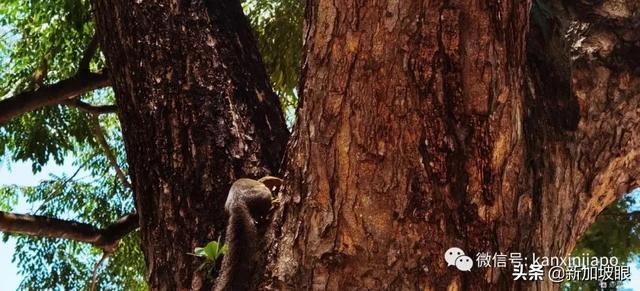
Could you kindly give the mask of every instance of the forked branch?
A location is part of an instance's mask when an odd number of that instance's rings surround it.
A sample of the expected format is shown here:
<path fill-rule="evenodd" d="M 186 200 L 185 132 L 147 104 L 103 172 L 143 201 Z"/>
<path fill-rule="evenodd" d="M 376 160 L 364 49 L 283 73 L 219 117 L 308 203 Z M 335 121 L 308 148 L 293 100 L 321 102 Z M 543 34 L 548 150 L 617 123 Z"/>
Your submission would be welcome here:
<path fill-rule="evenodd" d="M 92 105 L 82 101 L 78 99 L 73 99 L 71 100 L 67 100 L 62 103 L 64 104 L 73 107 L 88 113 L 97 114 L 113 113 L 117 112 L 117 105 Z"/>
<path fill-rule="evenodd" d="M 87 92 L 97 89 L 109 86 L 110 82 L 107 73 L 99 73 L 85 72 L 54 84 L 44 86 L 34 90 L 23 92 L 8 98 L 0 101 L 0 125 L 5 124 L 13 118 L 17 116 L 45 106 L 62 103 L 67 100 L 75 98 Z"/>
<path fill-rule="evenodd" d="M 106 72 L 98 73 L 91 72 L 89 68 L 90 62 L 98 48 L 98 38 L 94 35 L 84 52 L 78 66 L 79 66 L 78 72 L 73 76 L 69 78 L 50 85 L 42 86 L 38 86 L 34 89 L 17 94 L 0 101 L 0 125 L 4 125 L 16 116 L 29 112 L 42 107 L 57 104 L 64 104 L 75 107 L 79 109 L 93 113 L 111 113 L 117 111 L 114 105 L 103 106 L 93 106 L 76 99 L 76 98 L 85 93 L 93 90 L 109 86 L 110 84 L 109 77 Z"/>

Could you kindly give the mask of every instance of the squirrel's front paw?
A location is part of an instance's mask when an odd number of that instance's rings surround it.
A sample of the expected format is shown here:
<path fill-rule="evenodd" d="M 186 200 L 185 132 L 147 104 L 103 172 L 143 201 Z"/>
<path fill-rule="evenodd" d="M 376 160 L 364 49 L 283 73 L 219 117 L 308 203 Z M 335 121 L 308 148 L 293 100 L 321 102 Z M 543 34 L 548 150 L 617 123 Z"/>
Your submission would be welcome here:
<path fill-rule="evenodd" d="M 282 201 L 278 198 L 272 198 L 271 202 L 271 206 L 270 211 L 271 211 L 280 206 L 281 202 Z"/>

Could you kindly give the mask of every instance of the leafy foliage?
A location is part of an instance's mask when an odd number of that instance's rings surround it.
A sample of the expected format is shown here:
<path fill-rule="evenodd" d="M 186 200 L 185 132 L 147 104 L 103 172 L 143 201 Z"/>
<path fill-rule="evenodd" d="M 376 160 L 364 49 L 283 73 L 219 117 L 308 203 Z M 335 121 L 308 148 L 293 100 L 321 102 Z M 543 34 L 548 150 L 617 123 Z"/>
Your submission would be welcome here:
<path fill-rule="evenodd" d="M 133 202 L 130 190 L 123 186 L 116 177 L 113 169 L 100 148 L 91 143 L 83 145 L 75 145 L 74 150 L 76 171 L 70 175 L 52 176 L 34 186 L 6 185 L 0 187 L 0 194 L 14 198 L 18 196 L 27 204 L 32 206 L 31 213 L 62 218 L 72 219 L 104 227 L 125 214 L 133 211 Z M 84 290 L 92 277 L 93 265 L 102 255 L 101 251 L 88 245 L 71 241 L 17 236 L 15 257 L 23 279 L 20 288 L 24 290 Z M 139 247 L 138 235 L 134 233 L 123 239 L 115 253 L 111 254 L 107 266 L 100 274 L 97 285 L 100 290 L 121 290 L 125 285 L 127 290 L 146 290 L 143 277 L 144 269 L 143 257 Z M 108 137 L 110 144 L 117 144 L 114 149 L 120 158 L 120 164 L 124 164 L 122 143 L 115 117 L 104 117 L 101 123 L 112 128 Z"/>
<path fill-rule="evenodd" d="M 619 260 L 619 265 L 626 265 L 636 260 L 640 254 L 640 212 L 636 212 L 640 209 L 640 188 L 635 191 L 628 194 L 618 201 L 605 209 L 583 235 L 572 252 L 572 256 L 583 256 L 583 254 L 596 257 L 615 257 Z M 565 285 L 565 290 L 599 290 L 598 282 L 594 281 L 573 281 Z M 608 282 L 608 287 L 615 287 L 616 284 L 621 285 L 622 282 Z"/>
<path fill-rule="evenodd" d="M 13 187 L 0 187 L 0 211 L 6 211 L 10 210 L 17 204 L 18 200 L 18 195 Z"/>
<path fill-rule="evenodd" d="M 3 28 L 3 36 L 0 54 L 10 60 L 9 65 L 2 74 L 0 80 L 0 95 L 17 92 L 32 88 L 40 82 L 45 84 L 69 77 L 77 70 L 77 65 L 86 46 L 94 34 L 94 26 L 91 20 L 90 5 L 88 0 L 77 1 L 71 0 L 38 1 L 18 0 L 7 0 L 0 3 L 0 24 Z"/>
<path fill-rule="evenodd" d="M 18 197 L 32 207 L 34 214 L 73 219 L 103 227 L 133 209 L 131 192 L 123 187 L 116 179 L 109 163 L 94 138 L 88 114 L 63 106 L 50 106 L 19 116 L 0 129 L 0 161 L 6 164 L 12 161 L 31 161 L 34 173 L 40 171 L 43 165 L 52 160 L 61 165 L 66 158 L 74 158 L 78 171 L 72 176 L 52 176 L 35 186 L 5 185 L 0 188 L 0 207 L 7 211 L 18 204 Z M 0 42 L 0 60 L 4 69 L 0 74 L 0 94 L 4 98 L 26 90 L 30 90 L 68 78 L 75 74 L 84 51 L 94 34 L 94 26 L 91 15 L 89 1 L 65 0 L 47 1 L 30 1 L 18 0 L 0 2 L 0 30 L 3 36 Z M 70 241 L 18 236 L 16 240 L 15 260 L 23 277 L 20 288 L 24 290 L 84 290 L 92 277 L 93 265 L 102 255 L 100 251 L 88 245 Z M 97 285 L 100 290 L 146 290 L 143 278 L 144 266 L 137 234 L 132 234 L 121 241 L 119 249 L 110 256 L 108 263 L 102 271 Z M 119 157 L 119 164 L 124 165 L 124 153 L 116 117 L 105 117 L 101 121 L 110 135 L 109 139 Z M 108 89 L 87 94 L 82 98 L 92 103 L 113 103 L 113 95 Z M 99 55 L 90 64 L 91 70 L 97 70 L 103 66 L 104 61 Z"/>
<path fill-rule="evenodd" d="M 258 42 L 258 46 L 274 89 L 279 94 L 283 110 L 287 115 L 287 120 L 292 124 L 292 112 L 297 106 L 297 95 L 295 91 L 299 77 L 302 43 L 303 1 L 297 0 L 283 0 L 279 1 L 267 0 L 248 0 L 243 3 L 244 10 L 254 29 Z"/>
<path fill-rule="evenodd" d="M 46 1 L 9 0 L 0 2 L 0 29 L 2 36 L 0 43 L 0 57 L 4 69 L 0 74 L 0 96 L 8 97 L 26 90 L 30 90 L 68 78 L 76 72 L 84 50 L 94 34 L 94 25 L 91 19 L 89 1 L 60 0 Z M 88 126 L 86 115 L 62 106 L 52 106 L 31 112 L 13 120 L 0 131 L 0 157 L 8 153 L 12 160 L 29 160 L 33 162 L 34 171 L 38 171 L 51 158 L 58 163 L 62 163 L 63 157 L 71 152 L 74 144 L 82 144 L 88 142 L 91 136 Z M 92 64 L 94 69 L 101 66 L 103 61 L 98 58 Z"/>
<path fill-rule="evenodd" d="M 85 244 L 62 240 L 21 236 L 16 241 L 16 258 L 20 274 L 24 277 L 19 288 L 25 290 L 86 290 L 90 284 L 94 264 L 99 260 L 102 254 L 95 249 Z M 96 285 L 97 290 L 147 290 L 141 271 L 144 267 L 144 262 L 141 251 L 138 247 L 139 241 L 137 234 L 131 234 L 124 238 L 116 252 L 109 257 L 109 261 L 105 269 L 101 270 Z"/>
<path fill-rule="evenodd" d="M 66 155 L 73 151 L 75 145 L 80 144 L 91 143 L 91 133 L 87 114 L 61 106 L 50 106 L 18 117 L 9 122 L 0 132 L 0 156 L 7 154 L 13 160 L 31 160 L 35 172 L 40 171 L 41 167 L 51 159 L 60 164 Z"/>

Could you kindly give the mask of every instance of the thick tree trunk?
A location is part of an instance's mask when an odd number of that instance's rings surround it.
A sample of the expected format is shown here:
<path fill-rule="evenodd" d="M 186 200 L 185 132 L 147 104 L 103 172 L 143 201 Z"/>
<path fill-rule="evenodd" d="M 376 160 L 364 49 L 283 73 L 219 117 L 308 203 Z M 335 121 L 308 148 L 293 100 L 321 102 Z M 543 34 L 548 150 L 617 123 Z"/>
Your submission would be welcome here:
<path fill-rule="evenodd" d="M 480 252 L 549 256 L 566 256 L 598 213 L 619 195 L 638 185 L 639 173 L 640 78 L 636 69 L 637 57 L 629 62 L 630 48 L 638 49 L 638 33 L 632 29 L 633 13 L 614 19 L 599 7 L 586 7 L 612 27 L 589 26 L 588 22 L 599 23 L 597 19 L 581 17 L 562 10 L 563 20 L 552 24 L 553 33 L 563 37 L 573 24 L 572 37 L 556 43 L 546 40 L 544 49 L 556 53 L 573 48 L 575 56 L 549 55 L 547 60 L 532 51 L 527 64 L 527 39 L 530 5 L 527 1 L 391 1 L 386 2 L 310 0 L 307 5 L 302 90 L 298 119 L 290 144 L 281 206 L 274 215 L 267 264 L 261 287 L 279 290 L 467 290 L 558 289 L 550 282 L 513 281 L 511 268 L 475 268 L 466 273 L 447 266 L 442 255 L 450 247 L 460 247 L 474 258 Z M 630 1 L 611 1 L 635 11 Z M 592 47 L 577 45 L 578 41 L 588 41 Z M 534 29 L 531 42 L 540 37 Z M 619 34 L 608 32 L 617 27 Z"/>
<path fill-rule="evenodd" d="M 193 249 L 219 237 L 226 222 L 223 206 L 230 183 L 243 176 L 256 177 L 277 170 L 288 135 L 277 98 L 272 92 L 247 22 L 238 1 L 152 1 L 110 1 L 94 0 L 99 37 L 107 59 L 116 95 L 141 227 L 142 245 L 146 259 L 149 284 L 152 290 L 182 290 L 210 288 L 210 282 L 196 270 L 203 260 L 189 255 Z"/>
<path fill-rule="evenodd" d="M 549 282 L 513 281 L 510 269 L 488 268 L 462 272 L 446 265 L 442 254 L 455 245 L 473 256 L 479 252 L 518 252 L 524 255 L 567 256 L 579 236 L 606 205 L 638 183 L 640 151 L 640 95 L 639 59 L 631 53 L 638 50 L 637 3 L 621 0 L 600 1 L 593 7 L 580 1 L 580 7 L 549 5 L 560 18 L 548 20 L 551 30 L 532 29 L 528 42 L 530 4 L 525 1 L 389 1 L 385 2 L 309 0 L 307 7 L 302 89 L 298 119 L 286 162 L 286 184 L 267 239 L 268 264 L 256 281 L 262 288 L 285 289 L 493 290 L 558 288 Z M 196 270 L 201 261 L 186 254 L 218 236 L 225 221 L 222 207 L 230 182 L 241 176 L 256 176 L 277 169 L 286 137 L 284 123 L 237 1 L 180 2 L 110 1 L 94 0 L 99 33 L 117 96 L 152 290 L 202 289 L 210 286 Z"/>

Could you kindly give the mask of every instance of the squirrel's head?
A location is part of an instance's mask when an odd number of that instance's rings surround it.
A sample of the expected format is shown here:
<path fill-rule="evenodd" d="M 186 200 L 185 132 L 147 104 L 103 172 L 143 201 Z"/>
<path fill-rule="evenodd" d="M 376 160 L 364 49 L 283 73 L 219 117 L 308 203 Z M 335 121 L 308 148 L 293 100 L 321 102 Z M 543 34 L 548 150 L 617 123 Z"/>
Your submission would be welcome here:
<path fill-rule="evenodd" d="M 225 209 L 228 213 L 231 208 L 240 204 L 246 205 L 248 203 L 259 204 L 259 206 L 253 205 L 247 205 L 253 209 L 255 214 L 257 208 L 267 208 L 264 210 L 268 211 L 271 207 L 274 192 L 277 193 L 277 188 L 281 186 L 283 182 L 283 180 L 279 178 L 271 176 L 266 176 L 258 180 L 247 178 L 242 178 L 235 181 L 232 185 L 227 196 L 227 199 L 225 203 Z"/>

